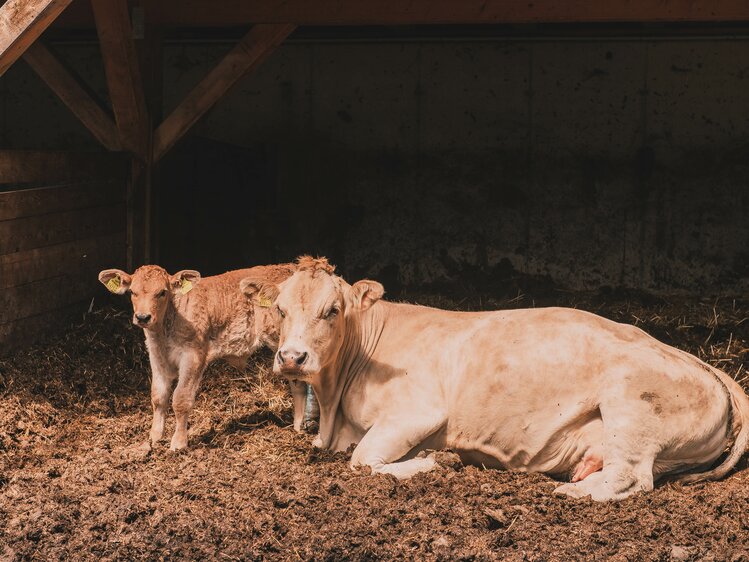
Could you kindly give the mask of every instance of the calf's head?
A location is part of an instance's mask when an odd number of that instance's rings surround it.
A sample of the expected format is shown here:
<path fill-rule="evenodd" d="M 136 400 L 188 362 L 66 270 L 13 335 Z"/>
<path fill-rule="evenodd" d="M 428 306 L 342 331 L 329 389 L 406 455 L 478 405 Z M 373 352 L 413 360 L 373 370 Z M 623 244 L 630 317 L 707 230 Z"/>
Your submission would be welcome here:
<path fill-rule="evenodd" d="M 164 317 L 168 304 L 175 294 L 187 294 L 200 280 L 200 274 L 193 270 L 183 270 L 173 275 L 169 275 L 162 267 L 151 265 L 139 267 L 132 275 L 117 269 L 109 269 L 101 271 L 98 276 L 99 280 L 111 292 L 117 294 L 124 294 L 129 293 L 133 307 L 133 324 L 145 329 L 153 329 L 159 326 Z"/>
<path fill-rule="evenodd" d="M 309 379 L 334 361 L 341 349 L 346 335 L 347 319 L 366 310 L 382 297 L 384 290 L 381 284 L 366 279 L 350 285 L 334 274 L 334 267 L 324 258 L 314 258 L 303 256 L 297 259 L 297 271 L 288 279 L 277 285 L 250 277 L 243 279 L 240 284 L 240 289 L 257 304 L 274 308 L 278 317 L 280 332 L 279 346 L 274 363 L 274 371 L 290 378 Z"/>

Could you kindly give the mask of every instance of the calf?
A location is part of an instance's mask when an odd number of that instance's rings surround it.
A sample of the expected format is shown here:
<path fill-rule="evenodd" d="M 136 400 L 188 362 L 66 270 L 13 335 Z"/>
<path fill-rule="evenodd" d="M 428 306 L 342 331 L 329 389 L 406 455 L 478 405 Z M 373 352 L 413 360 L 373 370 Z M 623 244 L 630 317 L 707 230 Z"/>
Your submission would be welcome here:
<path fill-rule="evenodd" d="M 214 360 L 223 359 L 238 368 L 244 368 L 248 357 L 264 344 L 275 350 L 278 339 L 276 312 L 263 302 L 254 304 L 238 291 L 240 280 L 248 275 L 260 277 L 270 283 L 282 282 L 292 274 L 295 268 L 291 263 L 244 269 L 204 278 L 196 271 L 186 269 L 170 276 L 162 267 L 152 265 L 142 266 L 131 275 L 115 268 L 100 272 L 99 279 L 113 294 L 130 294 L 133 307 L 133 323 L 143 329 L 152 371 L 151 394 L 153 413 L 149 447 L 162 439 L 168 402 L 171 395 L 177 424 L 169 448 L 175 450 L 186 447 L 188 420 L 204 370 Z M 294 398 L 294 428 L 299 431 L 303 424 L 307 388 L 304 383 L 294 382 L 291 387 Z"/>
<path fill-rule="evenodd" d="M 274 369 L 293 380 L 310 382 L 321 405 L 318 445 L 340 451 L 357 442 L 350 464 L 405 478 L 435 466 L 434 456 L 418 457 L 417 452 L 450 447 L 467 462 L 516 470 L 542 472 L 573 480 L 558 487 L 557 493 L 597 500 L 621 499 L 641 490 L 651 490 L 658 477 L 675 473 L 685 482 L 722 477 L 733 468 L 749 444 L 749 399 L 734 379 L 689 354 L 659 342 L 637 328 L 574 309 L 552 308 L 482 312 L 454 312 L 382 300 L 383 286 L 367 279 L 348 285 L 324 259 L 300 258 L 296 272 L 280 284 L 254 278 L 243 279 L 240 287 L 253 299 L 273 300 L 282 319 Z M 711 468 L 728 447 L 728 455 L 715 468 Z"/>

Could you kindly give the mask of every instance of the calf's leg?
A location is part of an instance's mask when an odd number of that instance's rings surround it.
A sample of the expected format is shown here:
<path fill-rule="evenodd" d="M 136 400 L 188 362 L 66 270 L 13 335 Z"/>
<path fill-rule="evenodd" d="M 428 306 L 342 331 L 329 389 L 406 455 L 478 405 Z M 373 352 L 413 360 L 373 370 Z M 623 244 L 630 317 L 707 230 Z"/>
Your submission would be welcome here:
<path fill-rule="evenodd" d="M 154 369 L 152 374 L 151 389 L 151 400 L 153 411 L 152 423 L 149 435 L 151 447 L 155 445 L 163 436 L 166 415 L 173 383 L 175 377 L 163 371 Z"/>
<path fill-rule="evenodd" d="M 186 353 L 182 358 L 179 365 L 179 375 L 178 382 L 173 395 L 172 404 L 176 420 L 176 427 L 171 441 L 170 450 L 175 451 L 186 447 L 188 442 L 188 420 L 195 401 L 196 394 L 200 384 L 205 367 L 205 359 L 197 354 Z"/>
<path fill-rule="evenodd" d="M 304 424 L 305 410 L 307 395 L 307 385 L 303 381 L 295 380 L 289 380 L 289 383 L 293 399 L 294 415 L 293 427 L 296 432 L 301 432 Z"/>

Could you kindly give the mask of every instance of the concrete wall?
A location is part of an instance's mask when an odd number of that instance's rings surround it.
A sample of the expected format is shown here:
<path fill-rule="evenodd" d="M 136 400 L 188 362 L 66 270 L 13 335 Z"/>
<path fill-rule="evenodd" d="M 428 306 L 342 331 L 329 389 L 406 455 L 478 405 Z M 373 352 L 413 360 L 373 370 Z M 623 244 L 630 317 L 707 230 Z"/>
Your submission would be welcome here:
<path fill-rule="evenodd" d="M 739 292 L 749 288 L 749 80 L 749 40 L 693 40 L 581 40 L 330 43 L 294 43 L 283 46 L 260 70 L 245 79 L 196 126 L 191 137 L 231 148 L 232 157 L 223 163 L 217 149 L 209 161 L 199 160 L 205 145 L 185 143 L 164 162 L 162 212 L 168 214 L 171 202 L 189 192 L 193 212 L 172 213 L 173 232 L 191 232 L 190 215 L 196 222 L 207 197 L 236 203 L 237 190 L 273 190 L 248 225 L 246 238 L 234 231 L 222 239 L 224 220 L 214 220 L 215 243 L 234 246 L 241 261 L 287 259 L 301 252 L 326 253 L 338 262 L 346 275 L 379 277 L 390 290 L 428 283 L 502 284 L 521 274 L 573 288 L 620 286 L 668 291 Z M 23 70 L 13 69 L 1 83 L 3 144 L 15 147 L 64 142 L 90 143 L 75 121 L 42 95 Z M 230 46 L 226 44 L 171 44 L 165 50 L 164 107 L 166 115 Z M 269 166 L 256 177 L 236 178 L 230 169 L 238 148 L 256 163 L 259 154 Z M 183 235 L 165 239 L 161 260 L 169 265 Z M 90 74 L 96 58 L 90 51 L 69 53 Z M 18 118 L 42 99 L 47 106 L 29 122 Z M 192 164 L 203 171 L 178 175 Z M 241 204 L 252 208 L 253 196 Z"/>

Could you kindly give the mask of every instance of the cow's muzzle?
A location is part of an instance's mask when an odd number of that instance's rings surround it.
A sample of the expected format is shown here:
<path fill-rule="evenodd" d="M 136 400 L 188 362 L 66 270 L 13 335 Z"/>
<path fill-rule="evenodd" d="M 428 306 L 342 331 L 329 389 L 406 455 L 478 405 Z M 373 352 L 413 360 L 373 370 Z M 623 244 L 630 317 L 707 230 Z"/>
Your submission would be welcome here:
<path fill-rule="evenodd" d="M 283 348 L 278 351 L 276 355 L 276 360 L 282 372 L 300 372 L 301 375 L 302 368 L 309 358 L 308 352 L 302 352 L 289 348 Z"/>

